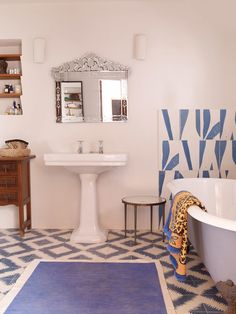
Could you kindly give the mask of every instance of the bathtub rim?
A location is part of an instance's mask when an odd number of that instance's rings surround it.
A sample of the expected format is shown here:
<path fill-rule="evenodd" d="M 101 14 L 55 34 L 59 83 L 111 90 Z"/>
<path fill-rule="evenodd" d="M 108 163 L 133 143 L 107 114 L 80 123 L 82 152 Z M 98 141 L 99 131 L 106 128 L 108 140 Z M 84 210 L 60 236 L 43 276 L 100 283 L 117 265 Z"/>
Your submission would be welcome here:
<path fill-rule="evenodd" d="M 167 185 L 168 188 L 171 192 L 171 186 L 175 187 L 174 186 L 173 182 L 179 181 L 180 180 L 189 181 L 189 182 L 193 181 L 197 181 L 208 182 L 212 181 L 223 182 L 235 182 L 236 185 L 236 179 L 218 178 L 197 178 L 191 177 L 193 178 L 180 178 L 174 179 L 168 182 Z"/>
<path fill-rule="evenodd" d="M 210 214 L 207 212 L 205 212 L 197 206 L 193 205 L 194 206 L 190 206 L 187 213 L 195 219 L 201 222 L 212 226 L 231 231 L 236 232 L 236 220 L 224 218 L 222 217 L 218 217 L 215 215 Z M 167 183 L 167 187 L 173 195 L 183 190 L 183 189 L 179 190 L 178 188 L 176 191 L 176 187 L 173 183 L 177 181 L 180 180 L 190 181 L 189 182 L 198 180 L 207 182 L 208 181 L 220 181 L 235 182 L 236 185 L 236 181 L 235 179 L 215 178 L 178 178 L 180 179 L 175 179 Z M 187 191 L 187 187 L 185 190 Z"/>
<path fill-rule="evenodd" d="M 201 222 L 212 226 L 217 227 L 222 229 L 231 231 L 236 232 L 236 221 L 225 218 L 218 217 L 216 216 L 203 211 L 202 209 L 195 205 L 191 206 L 190 206 L 188 210 L 188 214 L 195 219 Z"/>

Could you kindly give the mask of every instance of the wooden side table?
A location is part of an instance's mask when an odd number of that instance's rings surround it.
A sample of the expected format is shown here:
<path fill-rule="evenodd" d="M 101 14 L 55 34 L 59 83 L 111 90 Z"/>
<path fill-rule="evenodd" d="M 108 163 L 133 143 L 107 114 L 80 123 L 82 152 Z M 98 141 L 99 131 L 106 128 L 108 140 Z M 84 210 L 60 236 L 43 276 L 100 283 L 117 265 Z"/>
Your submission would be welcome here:
<path fill-rule="evenodd" d="M 127 205 L 130 205 L 134 206 L 134 241 L 136 244 L 137 232 L 137 210 L 138 206 L 150 206 L 150 229 L 152 233 L 153 217 L 153 206 L 158 206 L 163 205 L 162 210 L 163 210 L 162 215 L 163 213 L 163 228 L 164 230 L 165 216 L 165 207 L 166 199 L 161 197 L 151 196 L 128 196 L 123 198 L 122 199 L 122 203 L 124 203 L 124 207 L 125 227 L 125 236 L 126 238 L 127 228 Z M 163 243 L 165 239 L 164 231 L 163 232 Z"/>
<path fill-rule="evenodd" d="M 31 204 L 30 181 L 30 160 L 36 157 L 32 155 L 27 157 L 0 157 L 0 206 L 12 204 L 18 206 L 19 214 L 19 225 L 20 235 L 24 237 L 25 230 L 26 228 L 31 229 Z M 26 219 L 25 221 L 24 214 L 24 206 L 26 206 Z"/>

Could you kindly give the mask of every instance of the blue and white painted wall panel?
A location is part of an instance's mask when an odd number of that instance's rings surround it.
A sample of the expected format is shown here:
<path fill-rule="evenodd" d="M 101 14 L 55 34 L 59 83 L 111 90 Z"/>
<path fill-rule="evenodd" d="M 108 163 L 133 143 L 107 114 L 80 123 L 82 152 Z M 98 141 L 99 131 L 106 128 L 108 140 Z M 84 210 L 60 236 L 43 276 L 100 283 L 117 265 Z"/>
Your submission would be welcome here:
<path fill-rule="evenodd" d="M 163 109 L 158 112 L 159 119 L 158 123 L 159 127 L 159 150 L 160 154 L 159 169 L 159 193 L 168 198 L 170 194 L 165 187 L 166 183 L 175 178 L 192 177 L 209 177 L 232 178 L 236 178 L 236 112 L 232 110 L 220 109 L 181 109 L 179 110 Z"/>

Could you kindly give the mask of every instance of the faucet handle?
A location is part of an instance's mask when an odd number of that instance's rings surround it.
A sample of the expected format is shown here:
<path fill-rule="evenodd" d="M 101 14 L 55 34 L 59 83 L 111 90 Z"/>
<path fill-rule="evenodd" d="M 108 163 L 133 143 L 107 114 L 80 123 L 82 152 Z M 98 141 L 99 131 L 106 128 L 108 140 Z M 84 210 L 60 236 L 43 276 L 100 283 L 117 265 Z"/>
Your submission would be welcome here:
<path fill-rule="evenodd" d="M 103 154 L 103 140 L 99 140 L 98 143 L 99 141 L 99 154 Z"/>
<path fill-rule="evenodd" d="M 78 153 L 81 154 L 83 153 L 83 140 L 78 140 L 79 145 L 78 149 Z"/>

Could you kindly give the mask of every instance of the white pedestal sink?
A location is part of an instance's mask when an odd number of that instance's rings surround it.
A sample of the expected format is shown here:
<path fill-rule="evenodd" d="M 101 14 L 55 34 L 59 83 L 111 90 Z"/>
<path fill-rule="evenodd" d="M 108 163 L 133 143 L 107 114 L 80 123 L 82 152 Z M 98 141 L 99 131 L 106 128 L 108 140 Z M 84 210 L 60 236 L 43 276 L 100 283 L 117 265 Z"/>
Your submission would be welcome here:
<path fill-rule="evenodd" d="M 106 171 L 110 170 L 115 167 L 127 165 L 127 154 L 86 154 L 64 153 L 51 153 L 49 154 L 44 154 L 45 165 L 50 166 L 62 166 L 74 173 L 78 174 L 81 181 L 81 191 L 80 214 L 80 224 L 78 228 L 74 230 L 71 236 L 71 241 L 78 243 L 94 243 L 105 242 L 107 239 L 107 231 L 101 228 L 99 224 L 98 217 L 97 199 L 96 190 L 96 181 L 99 174 Z"/>

